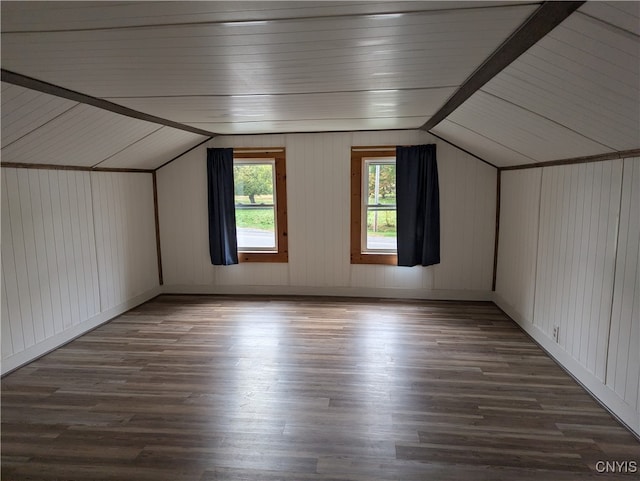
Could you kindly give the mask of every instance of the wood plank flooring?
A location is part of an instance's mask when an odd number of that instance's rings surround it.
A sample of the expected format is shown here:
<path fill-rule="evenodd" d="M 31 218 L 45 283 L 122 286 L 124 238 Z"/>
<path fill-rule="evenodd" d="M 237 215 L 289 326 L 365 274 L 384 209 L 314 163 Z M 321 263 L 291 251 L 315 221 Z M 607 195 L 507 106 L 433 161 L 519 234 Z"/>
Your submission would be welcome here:
<path fill-rule="evenodd" d="M 149 302 L 2 379 L 2 480 L 187 480 L 335 481 L 382 480 L 630 480 L 639 474 L 597 474 L 597 461 L 640 461 L 640 444 L 491 303 L 470 303 L 267 297 L 163 296 Z"/>

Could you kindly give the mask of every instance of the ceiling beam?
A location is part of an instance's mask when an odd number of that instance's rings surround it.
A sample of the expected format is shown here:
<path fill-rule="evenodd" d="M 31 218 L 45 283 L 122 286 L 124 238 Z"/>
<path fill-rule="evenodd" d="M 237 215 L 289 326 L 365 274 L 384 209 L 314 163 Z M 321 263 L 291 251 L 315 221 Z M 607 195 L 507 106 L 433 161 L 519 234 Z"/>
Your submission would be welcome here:
<path fill-rule="evenodd" d="M 429 131 L 447 117 L 477 91 L 516 59 L 546 35 L 582 5 L 585 1 L 546 1 L 492 54 L 472 73 L 449 99 L 420 129 Z"/>
<path fill-rule="evenodd" d="M 499 167 L 501 171 L 519 170 L 526 169 L 578 164 L 579 164 L 629 158 L 640 157 L 640 149 L 630 149 L 632 150 L 617 151 L 601 154 L 579 157 L 562 159 L 510 166 L 504 167 Z"/>
<path fill-rule="evenodd" d="M 89 105 L 118 114 L 137 119 L 209 137 L 215 137 L 217 134 L 181 123 L 158 117 L 122 106 L 100 98 L 90 96 L 30 77 L 3 69 L 1 69 L 1 81 L 59 97 Z"/>
<path fill-rule="evenodd" d="M 34 170 L 59 170 L 72 171 L 95 172 L 115 172 L 138 173 L 154 173 L 154 170 L 150 169 L 118 168 L 103 168 L 86 166 L 68 165 L 49 164 L 27 163 L 5 162 L 0 162 L 0 167 L 5 168 L 36 169 Z"/>

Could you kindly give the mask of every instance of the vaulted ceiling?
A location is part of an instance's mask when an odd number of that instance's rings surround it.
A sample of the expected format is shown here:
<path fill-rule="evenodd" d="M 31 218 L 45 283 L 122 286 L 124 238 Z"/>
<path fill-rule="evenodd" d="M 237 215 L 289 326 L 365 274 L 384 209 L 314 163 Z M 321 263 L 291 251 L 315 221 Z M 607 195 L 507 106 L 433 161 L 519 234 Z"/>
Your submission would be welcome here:
<path fill-rule="evenodd" d="M 2 162 L 153 169 L 216 134 L 344 131 L 424 128 L 499 167 L 640 148 L 640 2 L 588 2 L 563 20 L 485 83 L 474 80 L 502 51 L 545 4 L 534 2 L 2 2 Z M 448 106 L 468 90 L 459 105 Z"/>

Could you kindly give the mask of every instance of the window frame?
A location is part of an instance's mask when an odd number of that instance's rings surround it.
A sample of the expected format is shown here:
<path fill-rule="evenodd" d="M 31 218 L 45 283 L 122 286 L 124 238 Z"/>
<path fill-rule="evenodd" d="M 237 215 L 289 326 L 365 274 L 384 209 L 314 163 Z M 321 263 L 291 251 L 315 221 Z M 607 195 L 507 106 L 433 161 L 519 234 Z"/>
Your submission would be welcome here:
<path fill-rule="evenodd" d="M 234 167 L 236 163 L 236 159 L 240 160 L 242 164 L 246 164 L 253 160 L 257 163 L 265 163 L 265 161 L 273 161 L 275 183 L 274 188 L 276 251 L 263 251 L 258 250 L 250 251 L 242 251 L 238 248 L 238 262 L 259 262 L 282 263 L 288 262 L 287 205 L 286 176 L 286 155 L 285 148 L 233 148 Z"/>
<path fill-rule="evenodd" d="M 377 158 L 387 159 L 396 157 L 396 146 L 354 146 L 351 150 L 351 252 L 350 259 L 352 264 L 370 264 L 397 265 L 397 252 L 366 252 L 366 231 L 363 230 L 363 221 L 366 210 L 363 203 L 364 181 L 363 177 L 365 161 Z M 364 226 L 366 230 L 366 220 Z"/>

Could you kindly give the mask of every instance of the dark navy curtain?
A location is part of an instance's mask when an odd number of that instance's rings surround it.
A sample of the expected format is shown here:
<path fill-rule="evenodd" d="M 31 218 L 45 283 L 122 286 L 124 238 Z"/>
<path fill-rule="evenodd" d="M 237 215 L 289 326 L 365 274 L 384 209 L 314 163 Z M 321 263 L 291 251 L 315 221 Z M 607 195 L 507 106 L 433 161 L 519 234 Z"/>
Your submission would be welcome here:
<path fill-rule="evenodd" d="M 209 242 L 211 261 L 213 265 L 227 265 L 238 264 L 234 198 L 233 159 L 233 149 L 208 148 L 207 153 L 207 169 L 209 228 Z"/>
<path fill-rule="evenodd" d="M 435 144 L 396 148 L 396 153 L 397 256 L 399 266 L 432 265 L 440 262 L 440 228 L 438 175 Z"/>

